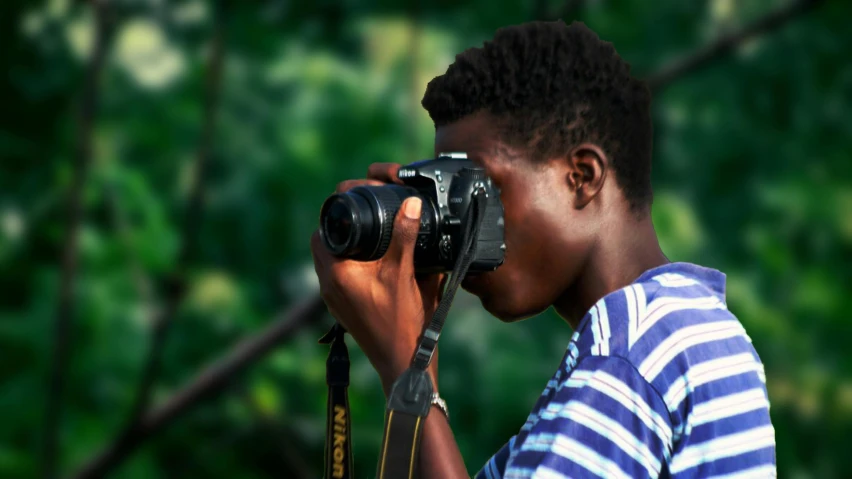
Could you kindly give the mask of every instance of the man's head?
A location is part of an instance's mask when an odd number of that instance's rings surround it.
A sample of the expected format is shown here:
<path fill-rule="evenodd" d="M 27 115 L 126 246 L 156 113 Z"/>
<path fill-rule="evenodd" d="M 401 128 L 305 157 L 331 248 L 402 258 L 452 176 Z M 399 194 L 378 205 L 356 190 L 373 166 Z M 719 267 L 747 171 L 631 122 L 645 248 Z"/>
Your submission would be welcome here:
<path fill-rule="evenodd" d="M 529 23 L 498 30 L 493 40 L 459 54 L 446 73 L 430 81 L 422 103 L 436 125 L 435 153 L 462 151 L 484 168 L 500 190 L 505 209 L 506 257 L 503 267 L 464 283 L 465 288 L 480 297 L 487 311 L 508 322 L 537 314 L 577 287 L 576 283 L 600 239 L 615 222 L 638 221 L 647 216 L 652 196 L 650 181 L 652 130 L 650 115 L 650 94 L 644 83 L 629 76 L 629 65 L 622 61 L 610 43 L 603 42 L 590 30 L 577 22 L 567 27 L 562 21 Z"/>

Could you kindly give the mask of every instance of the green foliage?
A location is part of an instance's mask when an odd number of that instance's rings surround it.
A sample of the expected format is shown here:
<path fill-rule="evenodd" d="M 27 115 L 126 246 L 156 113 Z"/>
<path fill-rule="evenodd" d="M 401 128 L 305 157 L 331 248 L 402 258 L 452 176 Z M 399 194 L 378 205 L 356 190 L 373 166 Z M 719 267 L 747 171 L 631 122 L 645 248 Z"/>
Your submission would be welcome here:
<path fill-rule="evenodd" d="M 852 263 L 852 68 L 847 59 L 852 32 L 845 24 L 852 10 L 849 2 L 829 3 L 772 34 L 750 40 L 708 67 L 680 79 L 655 96 L 655 223 L 669 258 L 715 267 L 727 273 L 729 305 L 746 327 L 765 363 L 782 476 L 839 478 L 852 468 L 847 432 L 852 426 L 852 359 L 847 349 Z M 316 291 L 308 244 L 322 202 L 340 180 L 363 176 L 370 162 L 407 162 L 431 156 L 432 124 L 418 103 L 428 81 L 445 70 L 455 54 L 490 37 L 497 27 L 529 20 L 533 14 L 524 2 L 421 2 L 416 30 L 408 6 L 358 0 L 347 2 L 231 2 L 225 26 L 226 59 L 205 190 L 200 242 L 192 248 L 188 291 L 167 341 L 163 372 L 153 395 L 159 402 L 241 338 L 259 330 L 294 301 Z M 62 471 L 69 474 L 110 441 L 128 413 L 149 344 L 152 317 L 163 304 L 163 282 L 177 261 L 184 210 L 202 125 L 205 64 L 212 28 L 211 4 L 196 1 L 125 3 L 102 77 L 93 159 L 85 189 L 72 342 L 61 432 Z M 68 1 L 31 2 L 6 0 L 0 6 L 0 92 L 0 396 L 0 477 L 32 477 L 37 471 L 62 248 L 66 240 L 65 207 L 79 125 L 76 108 L 94 26 L 91 12 Z M 118 477 L 286 477 L 305 467 L 319 478 L 325 417 L 324 349 L 316 344 L 320 328 L 304 332 L 234 380 L 229 392 L 196 408 L 146 444 L 114 476 Z M 563 354 L 572 331 L 551 312 L 520 324 L 504 325 L 482 312 L 475 297 L 459 294 L 441 348 L 441 388 L 452 410 L 454 430 L 471 474 L 518 429 Z M 776 2 L 591 0 L 577 13 L 643 74 L 782 3 Z M 383 399 L 377 376 L 352 343 L 353 438 L 359 477 L 372 477 L 381 436 Z"/>

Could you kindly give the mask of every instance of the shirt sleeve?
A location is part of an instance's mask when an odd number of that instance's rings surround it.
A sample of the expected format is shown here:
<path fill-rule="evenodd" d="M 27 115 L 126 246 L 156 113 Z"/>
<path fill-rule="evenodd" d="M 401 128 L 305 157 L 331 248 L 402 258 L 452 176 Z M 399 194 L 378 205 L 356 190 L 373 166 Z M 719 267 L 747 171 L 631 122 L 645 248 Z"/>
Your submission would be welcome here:
<path fill-rule="evenodd" d="M 539 411 L 538 418 L 528 422 L 518 437 L 521 442 L 510 457 L 503 477 L 507 479 L 524 478 L 577 478 L 594 477 L 617 478 L 658 477 L 663 469 L 667 470 L 672 432 L 670 416 L 660 396 L 631 363 L 620 357 L 590 356 L 581 359 L 569 376 L 555 387 L 551 400 Z"/>
<path fill-rule="evenodd" d="M 495 454 L 489 460 L 477 474 L 474 479 L 499 479 L 503 477 L 506 468 L 506 464 L 515 441 L 516 436 L 512 436 L 508 442 L 502 446 L 500 450 Z"/>

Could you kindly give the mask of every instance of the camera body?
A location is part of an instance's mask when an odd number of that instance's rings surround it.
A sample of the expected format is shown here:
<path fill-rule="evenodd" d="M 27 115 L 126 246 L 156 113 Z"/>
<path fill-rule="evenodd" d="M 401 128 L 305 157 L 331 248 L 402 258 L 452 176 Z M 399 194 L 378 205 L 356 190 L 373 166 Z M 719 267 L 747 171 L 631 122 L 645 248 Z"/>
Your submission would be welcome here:
<path fill-rule="evenodd" d="M 474 249 L 473 259 L 469 272 L 481 272 L 494 270 L 503 263 L 505 249 L 503 207 L 498 190 L 486 175 L 484 169 L 478 167 L 463 153 L 442 153 L 437 159 L 418 162 L 400 168 L 398 176 L 405 184 L 417 190 L 420 195 L 428 198 L 431 205 L 431 218 L 422 217 L 415 254 L 415 269 L 433 272 L 451 271 L 460 252 L 467 211 L 475 189 L 482 188 L 486 195 L 487 206 Z"/>
<path fill-rule="evenodd" d="M 468 159 L 465 153 L 441 153 L 438 158 L 405 165 L 399 169 L 398 176 L 404 185 L 360 186 L 343 193 L 333 195 L 324 202 L 320 217 L 320 234 L 327 248 L 336 256 L 365 261 L 375 260 L 383 256 L 390 242 L 394 219 L 402 203 L 407 197 L 416 196 L 422 200 L 420 227 L 414 253 L 415 271 L 419 273 L 451 272 L 460 253 L 469 205 L 477 188 L 486 194 L 486 208 L 475 245 L 469 273 L 493 271 L 503 263 L 505 250 L 503 205 L 500 199 L 500 191 L 486 175 L 484 170 Z"/>

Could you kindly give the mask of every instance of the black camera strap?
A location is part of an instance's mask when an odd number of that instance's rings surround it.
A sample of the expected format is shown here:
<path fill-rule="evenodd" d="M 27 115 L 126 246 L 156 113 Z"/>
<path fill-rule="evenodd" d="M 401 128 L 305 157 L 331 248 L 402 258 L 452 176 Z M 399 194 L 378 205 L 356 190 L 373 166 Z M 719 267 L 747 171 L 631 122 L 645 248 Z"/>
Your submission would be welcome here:
<path fill-rule="evenodd" d="M 351 423 L 348 393 L 350 361 L 347 347 L 344 340 L 345 329 L 336 322 L 329 332 L 319 340 L 319 344 L 331 344 L 327 364 L 326 378 L 329 391 L 327 401 L 327 429 L 326 434 L 324 475 L 325 479 L 350 479 L 354 478 L 351 448 Z"/>
<path fill-rule="evenodd" d="M 423 334 L 412 364 L 394 383 L 388 398 L 383 439 L 377 474 L 377 479 L 414 478 L 419 477 L 418 462 L 420 441 L 424 422 L 431 408 L 433 385 L 427 371 L 434 355 L 441 332 L 456 292 L 472 263 L 474 250 L 487 203 L 485 188 L 476 188 L 474 192 L 465 217 L 461 248 L 438 307 Z M 327 425 L 325 479 L 352 478 L 352 459 L 350 445 L 350 419 L 347 393 L 349 365 L 349 359 L 343 336 L 346 330 L 336 323 L 329 332 L 319 341 L 323 344 L 332 343 L 327 363 L 327 383 L 329 387 Z"/>

